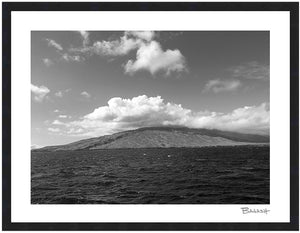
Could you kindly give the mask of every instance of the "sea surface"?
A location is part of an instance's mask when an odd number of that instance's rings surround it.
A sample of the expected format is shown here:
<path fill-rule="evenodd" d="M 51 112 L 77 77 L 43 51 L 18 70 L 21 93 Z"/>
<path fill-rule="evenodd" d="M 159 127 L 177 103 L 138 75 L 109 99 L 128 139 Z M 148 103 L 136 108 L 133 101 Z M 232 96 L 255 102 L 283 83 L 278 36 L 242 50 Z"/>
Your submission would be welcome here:
<path fill-rule="evenodd" d="M 50 152 L 31 152 L 31 204 L 255 204 L 266 204 L 270 203 L 269 192 L 270 177 L 269 164 L 269 146 L 255 146 L 228 146 L 224 147 L 149 149 L 121 149 L 86 151 Z"/>

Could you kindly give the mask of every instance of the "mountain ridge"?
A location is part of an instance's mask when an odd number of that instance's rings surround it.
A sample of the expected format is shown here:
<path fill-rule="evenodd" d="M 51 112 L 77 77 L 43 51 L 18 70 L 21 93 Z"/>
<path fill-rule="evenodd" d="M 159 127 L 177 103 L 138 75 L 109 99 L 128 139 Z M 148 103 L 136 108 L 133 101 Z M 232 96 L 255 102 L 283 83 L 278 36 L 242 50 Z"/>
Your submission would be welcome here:
<path fill-rule="evenodd" d="M 45 152 L 62 151 L 88 150 L 105 149 L 140 148 L 159 148 L 182 147 L 194 147 L 215 146 L 238 145 L 245 145 L 254 144 L 269 143 L 269 136 L 265 135 L 246 134 L 228 131 L 224 131 L 212 129 L 197 129 L 177 126 L 167 127 L 158 126 L 156 127 L 145 127 L 132 130 L 124 131 L 109 135 L 106 135 L 77 141 L 63 145 L 51 146 L 47 146 L 42 148 L 31 150 L 35 151 Z"/>

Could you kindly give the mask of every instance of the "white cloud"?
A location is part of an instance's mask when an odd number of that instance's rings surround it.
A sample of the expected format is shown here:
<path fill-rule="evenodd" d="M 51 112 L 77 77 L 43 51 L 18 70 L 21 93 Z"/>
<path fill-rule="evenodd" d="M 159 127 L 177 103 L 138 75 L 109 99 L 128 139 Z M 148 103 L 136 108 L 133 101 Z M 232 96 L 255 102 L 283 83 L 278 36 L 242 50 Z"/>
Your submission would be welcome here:
<path fill-rule="evenodd" d="M 65 132 L 70 136 L 81 136 L 81 134 L 83 131 L 83 129 L 79 128 L 75 129 L 77 128 L 71 128 L 67 131 Z"/>
<path fill-rule="evenodd" d="M 45 86 L 41 86 L 39 87 L 32 84 L 31 85 L 31 91 L 33 95 L 34 101 L 39 102 L 41 102 L 46 98 L 47 94 L 51 91 Z"/>
<path fill-rule="evenodd" d="M 125 72 L 132 74 L 139 70 L 146 70 L 153 74 L 157 73 L 159 71 L 164 71 L 168 76 L 172 72 L 176 71 L 179 72 L 186 70 L 185 59 L 179 50 L 169 50 L 163 51 L 160 44 L 156 41 L 152 41 L 148 44 L 144 44 L 137 50 L 136 61 L 129 60 L 125 66 Z"/>
<path fill-rule="evenodd" d="M 71 91 L 71 89 L 64 89 L 66 90 L 61 90 L 56 92 L 54 95 L 57 97 L 61 98 L 67 93 Z"/>
<path fill-rule="evenodd" d="M 154 38 L 155 34 L 153 31 L 128 31 L 123 33 L 125 34 L 118 39 L 114 40 L 109 40 L 95 41 L 91 46 L 87 46 L 89 41 L 89 33 L 85 31 L 80 31 L 80 33 L 83 38 L 83 47 L 76 48 L 72 48 L 68 51 L 72 52 L 84 54 L 90 56 L 93 54 L 108 56 L 122 56 L 126 55 L 131 51 L 139 48 L 141 44 L 151 41 Z"/>
<path fill-rule="evenodd" d="M 54 64 L 52 60 L 47 58 L 44 58 L 43 61 L 44 64 L 48 67 L 52 66 Z"/>
<path fill-rule="evenodd" d="M 66 61 L 69 62 L 80 62 L 85 60 L 85 58 L 77 54 L 75 54 L 63 52 L 63 48 L 60 44 L 55 41 L 51 39 L 46 39 L 48 38 L 44 39 L 48 42 L 48 46 L 50 47 L 54 47 L 56 50 L 56 51 L 60 56 L 60 60 Z M 89 33 L 85 31 L 81 31 L 79 32 L 83 38 L 83 44 L 84 46 L 88 44 L 89 42 Z M 46 57 L 43 61 L 45 65 L 49 66 L 54 64 L 53 61 L 47 58 Z M 72 49 L 68 50 L 72 52 Z"/>
<path fill-rule="evenodd" d="M 64 50 L 62 46 L 54 40 L 50 39 L 44 39 L 48 42 L 48 46 L 50 47 L 54 47 L 59 55 L 60 57 L 61 58 L 55 60 L 59 61 L 74 62 L 81 62 L 85 60 L 85 57 L 75 53 L 85 49 L 89 42 L 89 33 L 85 31 L 79 31 L 79 32 L 83 39 L 83 46 L 85 47 L 73 49 L 68 49 L 68 52 L 63 52 L 63 50 Z M 43 61 L 45 65 L 50 66 L 54 64 L 55 63 L 51 60 L 47 58 L 46 57 Z"/>
<path fill-rule="evenodd" d="M 60 115 L 57 117 L 62 118 L 68 118 L 68 116 L 66 115 Z"/>
<path fill-rule="evenodd" d="M 48 128 L 48 131 L 55 133 L 61 132 L 60 131 L 60 129 L 58 128 Z"/>
<path fill-rule="evenodd" d="M 94 53 L 99 55 L 116 56 L 120 56 L 128 54 L 131 51 L 139 48 L 144 42 L 148 42 L 152 40 L 156 34 L 152 31 L 128 31 L 124 33 L 124 34 L 120 39 L 111 41 L 106 41 L 104 40 L 95 42 L 91 48 L 90 49 Z"/>
<path fill-rule="evenodd" d="M 248 79 L 261 80 L 265 80 L 265 81 L 269 80 L 270 73 L 268 65 L 264 65 L 254 61 L 239 66 L 233 67 L 230 69 L 229 70 L 232 76 L 236 78 Z"/>
<path fill-rule="evenodd" d="M 120 38 L 120 40 L 108 41 L 98 41 L 93 44 L 93 47 L 89 48 L 91 49 L 93 53 L 100 55 L 113 56 L 119 56 L 128 54 L 131 50 L 133 50 L 137 48 L 141 42 L 140 40 L 136 40 L 135 38 L 129 38 L 125 35 Z"/>
<path fill-rule="evenodd" d="M 164 126 L 171 125 L 184 126 L 194 128 L 204 128 L 224 130 L 252 133 L 260 133 L 258 134 L 268 133 L 269 127 L 269 106 L 266 102 L 258 106 L 247 106 L 236 109 L 229 113 L 219 113 L 207 111 L 195 112 L 189 109 L 183 108 L 180 104 L 166 103 L 160 96 L 154 97 L 148 97 L 143 95 L 129 99 L 124 99 L 117 97 L 110 99 L 107 105 L 97 108 L 91 113 L 86 115 L 79 120 L 70 122 L 65 124 L 67 128 L 76 130 L 81 129 L 81 136 L 100 136 L 126 130 L 149 126 Z"/>
<path fill-rule="evenodd" d="M 63 53 L 61 59 L 63 59 L 65 61 L 70 62 L 74 61 L 76 62 L 80 62 L 86 59 L 84 59 L 84 58 L 78 55 L 71 55 L 67 53 Z"/>
<path fill-rule="evenodd" d="M 64 125 L 66 124 L 58 120 L 55 120 L 51 123 L 54 125 Z"/>
<path fill-rule="evenodd" d="M 55 93 L 55 96 L 62 98 L 63 96 L 63 92 L 61 91 L 59 91 Z"/>
<path fill-rule="evenodd" d="M 34 144 L 32 144 L 31 147 L 31 149 L 37 149 L 41 147 L 41 146 Z"/>
<path fill-rule="evenodd" d="M 59 113 L 60 111 L 57 109 L 54 110 L 55 113 Z"/>
<path fill-rule="evenodd" d="M 55 41 L 51 39 L 46 39 L 47 43 L 48 41 L 48 46 L 51 47 L 53 47 L 57 50 L 62 51 L 63 50 L 62 46 Z"/>
<path fill-rule="evenodd" d="M 269 107 L 269 103 L 263 103 L 258 106 L 247 106 L 238 108 L 227 114 L 223 113 L 208 112 L 203 115 L 197 114 L 191 120 L 188 125 L 189 126 L 198 128 L 221 129 L 219 130 L 237 131 L 247 133 L 252 133 L 265 134 L 269 132 L 270 116 Z"/>
<path fill-rule="evenodd" d="M 91 96 L 88 92 L 84 91 L 79 94 L 86 98 L 90 98 Z"/>
<path fill-rule="evenodd" d="M 237 89 L 242 85 L 240 81 L 238 80 L 228 80 L 214 79 L 216 80 L 211 80 L 206 83 L 204 90 L 206 92 L 211 90 L 212 91 L 215 93 L 230 91 L 233 91 Z"/>
<path fill-rule="evenodd" d="M 79 31 L 80 35 L 82 36 L 83 42 L 83 47 L 86 47 L 88 45 L 89 41 L 89 32 L 85 31 Z"/>
<path fill-rule="evenodd" d="M 71 48 L 68 52 L 78 54 L 73 56 L 79 61 L 82 56 L 91 56 L 94 54 L 102 56 L 123 56 L 128 55 L 130 51 L 136 51 L 136 60 L 130 60 L 124 65 L 125 73 L 132 74 L 140 70 L 144 70 L 148 71 L 152 74 L 162 71 L 168 75 L 172 72 L 181 72 L 187 70 L 184 57 L 178 49 L 164 51 L 159 42 L 154 40 L 155 36 L 155 32 L 151 31 L 126 31 L 119 39 L 106 41 L 104 40 L 95 42 L 90 46 L 85 46 L 78 48 Z M 88 38 L 88 34 L 86 32 L 82 32 L 83 38 Z M 65 53 L 65 60 L 71 60 Z"/>
<path fill-rule="evenodd" d="M 131 37 L 130 36 L 144 40 L 149 42 L 150 41 L 155 37 L 155 32 L 153 31 L 126 31 L 125 34 L 125 36 Z"/>

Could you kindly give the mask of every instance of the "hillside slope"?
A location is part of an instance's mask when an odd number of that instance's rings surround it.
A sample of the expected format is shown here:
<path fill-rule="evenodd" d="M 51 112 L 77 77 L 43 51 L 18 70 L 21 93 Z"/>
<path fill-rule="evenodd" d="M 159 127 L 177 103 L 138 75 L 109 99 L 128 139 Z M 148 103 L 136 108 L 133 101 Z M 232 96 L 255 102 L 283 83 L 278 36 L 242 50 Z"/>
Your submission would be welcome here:
<path fill-rule="evenodd" d="M 110 135 L 82 140 L 65 145 L 53 146 L 49 146 L 34 150 L 35 151 L 50 151 L 83 150 L 105 149 L 128 148 L 149 148 L 158 147 L 162 148 L 173 147 L 192 147 L 215 146 L 238 145 L 243 145 L 257 143 L 269 143 L 269 136 L 246 134 L 225 131 L 202 129 L 193 129 L 182 127 L 150 127 L 148 128 L 142 128 L 135 130 L 126 131 Z"/>

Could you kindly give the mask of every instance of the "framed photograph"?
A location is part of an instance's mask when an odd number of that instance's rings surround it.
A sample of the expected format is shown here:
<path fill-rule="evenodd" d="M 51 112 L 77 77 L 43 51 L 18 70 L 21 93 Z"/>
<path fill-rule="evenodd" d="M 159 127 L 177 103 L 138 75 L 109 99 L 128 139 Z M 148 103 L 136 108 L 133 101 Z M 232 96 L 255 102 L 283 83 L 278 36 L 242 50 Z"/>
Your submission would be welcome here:
<path fill-rule="evenodd" d="M 3 119 L 3 151 L 2 156 L 3 181 L 3 230 L 181 230 L 298 230 L 299 220 L 299 135 L 299 21 L 298 2 L 254 2 L 250 3 L 232 2 L 171 2 L 167 3 L 141 2 L 86 2 L 33 2 L 4 2 L 2 18 L 3 26 Z"/>

